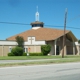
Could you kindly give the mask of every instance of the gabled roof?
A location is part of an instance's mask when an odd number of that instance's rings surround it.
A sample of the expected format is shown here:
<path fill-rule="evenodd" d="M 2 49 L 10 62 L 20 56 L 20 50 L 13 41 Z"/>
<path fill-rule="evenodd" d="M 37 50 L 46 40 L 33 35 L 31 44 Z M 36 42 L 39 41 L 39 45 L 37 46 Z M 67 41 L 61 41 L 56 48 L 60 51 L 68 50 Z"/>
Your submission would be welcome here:
<path fill-rule="evenodd" d="M 64 31 L 64 30 L 57 29 L 49 28 L 38 28 L 40 29 L 35 29 L 37 30 L 33 29 L 29 30 L 16 35 L 11 37 L 7 38 L 7 40 L 15 40 L 15 37 L 18 36 L 22 36 L 23 37 L 26 42 L 27 40 L 27 38 L 31 36 L 34 37 L 35 37 L 35 39 L 40 41 L 41 40 L 49 41 L 50 40 L 54 40 L 64 35 Z M 66 33 L 65 34 L 70 33 L 68 32 L 72 32 L 67 30 L 66 29 Z M 76 37 L 72 36 L 76 39 L 74 40 L 77 40 Z"/>

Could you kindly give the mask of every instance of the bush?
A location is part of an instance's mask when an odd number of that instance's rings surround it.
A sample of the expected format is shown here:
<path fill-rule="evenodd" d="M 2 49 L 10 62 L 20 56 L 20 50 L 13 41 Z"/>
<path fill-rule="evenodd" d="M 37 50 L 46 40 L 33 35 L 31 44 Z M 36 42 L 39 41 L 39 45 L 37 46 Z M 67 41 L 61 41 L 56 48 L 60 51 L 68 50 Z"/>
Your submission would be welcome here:
<path fill-rule="evenodd" d="M 14 54 L 12 53 L 8 53 L 8 56 L 14 56 Z"/>
<path fill-rule="evenodd" d="M 29 53 L 30 56 L 43 56 L 43 53 Z"/>
<path fill-rule="evenodd" d="M 22 56 L 23 54 L 23 48 L 19 47 L 16 47 L 12 49 L 11 52 L 12 53 L 16 56 Z"/>
<path fill-rule="evenodd" d="M 42 45 L 41 47 L 41 51 L 43 54 L 44 55 L 48 55 L 48 54 L 51 50 L 51 46 L 49 45 Z"/>
<path fill-rule="evenodd" d="M 43 53 L 29 53 L 29 56 L 43 56 Z M 27 53 L 23 53 L 22 57 L 23 56 L 27 56 Z"/>
<path fill-rule="evenodd" d="M 23 53 L 22 57 L 23 56 L 27 56 L 27 53 Z"/>

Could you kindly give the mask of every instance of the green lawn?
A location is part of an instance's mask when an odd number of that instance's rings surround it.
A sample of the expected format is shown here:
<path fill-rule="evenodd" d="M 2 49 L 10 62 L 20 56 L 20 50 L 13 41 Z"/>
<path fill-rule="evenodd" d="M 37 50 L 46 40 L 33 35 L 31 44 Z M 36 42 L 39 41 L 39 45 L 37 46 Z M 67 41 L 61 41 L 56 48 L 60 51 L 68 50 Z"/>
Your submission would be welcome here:
<path fill-rule="evenodd" d="M 4 57 L 0 57 L 0 60 L 26 60 L 39 59 L 50 59 L 57 58 L 61 58 L 61 56 L 12 56 L 14 57 L 10 56 L 2 56 Z"/>
<path fill-rule="evenodd" d="M 62 58 L 61 56 L 12 56 L 14 57 L 10 56 L 2 56 L 4 57 L 0 56 L 0 60 L 26 60 L 39 59 L 49 59 Z M 64 58 L 80 58 L 80 56 L 72 56 L 68 55 L 70 56 L 64 56 Z"/>

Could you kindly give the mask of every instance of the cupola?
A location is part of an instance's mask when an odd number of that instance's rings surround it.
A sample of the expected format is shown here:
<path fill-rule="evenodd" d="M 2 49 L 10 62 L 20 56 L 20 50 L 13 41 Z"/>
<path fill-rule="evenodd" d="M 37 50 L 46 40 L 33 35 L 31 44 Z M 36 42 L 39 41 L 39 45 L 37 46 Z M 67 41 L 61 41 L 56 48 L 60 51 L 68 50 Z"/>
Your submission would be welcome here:
<path fill-rule="evenodd" d="M 36 21 L 31 23 L 32 29 L 36 29 L 40 28 L 44 26 L 44 23 L 39 21 L 39 17 L 38 6 L 37 7 L 37 11 L 35 15 L 35 17 Z"/>

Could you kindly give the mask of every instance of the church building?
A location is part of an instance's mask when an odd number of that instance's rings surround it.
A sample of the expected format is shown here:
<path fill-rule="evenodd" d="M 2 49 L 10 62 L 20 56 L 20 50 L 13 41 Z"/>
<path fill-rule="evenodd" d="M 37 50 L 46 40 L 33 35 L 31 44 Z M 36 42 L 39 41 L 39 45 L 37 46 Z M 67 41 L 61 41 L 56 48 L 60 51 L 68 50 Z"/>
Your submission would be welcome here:
<path fill-rule="evenodd" d="M 34 53 L 32 52 L 38 53 L 36 52 L 41 52 L 41 45 L 45 45 L 47 44 L 51 45 L 51 50 L 49 54 L 52 55 L 62 55 L 63 49 L 63 42 L 64 30 L 51 28 L 46 28 L 44 27 L 44 23 L 39 21 L 39 13 L 37 9 L 36 16 L 36 21 L 31 23 L 32 28 L 31 29 L 16 35 L 10 37 L 5 40 L 1 40 L 0 43 L 0 56 L 7 56 L 8 53 L 12 51 L 10 50 L 15 47 L 17 44 L 16 40 L 15 42 L 16 39 L 14 39 L 18 36 L 22 36 L 23 37 L 25 41 L 24 44 L 24 48 L 26 53 L 28 52 L 32 53 L 30 52 Z M 64 51 L 65 54 L 63 55 L 79 55 L 79 51 L 78 46 L 74 43 L 78 40 L 77 39 L 71 31 L 67 30 L 65 32 L 66 42 L 65 40 Z M 28 50 L 30 47 L 30 51 Z"/>

